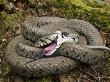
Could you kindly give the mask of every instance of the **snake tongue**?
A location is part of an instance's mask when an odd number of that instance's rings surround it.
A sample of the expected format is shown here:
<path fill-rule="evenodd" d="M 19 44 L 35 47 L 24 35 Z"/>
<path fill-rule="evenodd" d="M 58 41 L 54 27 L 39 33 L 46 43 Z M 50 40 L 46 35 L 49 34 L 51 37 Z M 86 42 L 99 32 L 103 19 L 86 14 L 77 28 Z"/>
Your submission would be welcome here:
<path fill-rule="evenodd" d="M 50 45 L 46 47 L 42 50 L 47 54 L 44 55 L 48 56 L 51 55 L 51 51 L 52 51 L 56 48 L 57 44 L 54 42 L 50 43 L 52 44 L 48 44 Z"/>

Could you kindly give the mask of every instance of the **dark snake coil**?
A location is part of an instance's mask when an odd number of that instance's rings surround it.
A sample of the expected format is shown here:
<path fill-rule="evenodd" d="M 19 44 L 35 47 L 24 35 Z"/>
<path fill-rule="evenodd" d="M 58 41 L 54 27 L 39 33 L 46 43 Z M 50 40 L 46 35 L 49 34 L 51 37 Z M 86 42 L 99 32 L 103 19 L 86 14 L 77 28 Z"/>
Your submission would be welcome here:
<path fill-rule="evenodd" d="M 89 23 L 85 21 L 76 19 L 73 19 L 67 20 L 63 18 L 53 17 L 28 17 L 24 22 L 22 29 L 21 28 L 22 34 L 18 36 L 11 41 L 7 47 L 6 51 L 6 55 L 5 57 L 7 61 L 14 71 L 22 75 L 30 77 L 33 76 L 33 77 L 37 77 L 49 75 L 55 74 L 66 73 L 69 71 L 70 71 L 76 67 L 77 67 L 80 62 L 86 63 L 92 65 L 92 64 L 96 64 L 107 54 L 104 54 L 110 52 L 109 49 L 107 50 L 102 41 L 102 39 L 99 33 L 95 27 Z M 20 43 L 25 44 L 28 46 L 36 47 L 34 45 L 34 44 L 37 40 L 46 34 L 53 32 L 55 32 L 56 31 L 65 31 L 71 33 L 72 33 L 75 31 L 81 35 L 83 35 L 87 40 L 87 45 L 89 46 L 81 45 L 75 45 L 71 43 L 64 43 L 54 54 L 57 56 L 49 58 L 45 58 L 39 59 L 29 63 L 26 63 L 33 60 L 32 58 L 34 58 L 37 56 L 31 57 L 33 56 L 32 53 L 28 54 L 29 57 L 23 57 L 18 54 L 21 52 L 17 52 L 16 49 L 18 44 Z M 40 50 L 39 48 L 35 48 L 35 50 Z M 99 47 L 102 46 L 101 48 Z M 98 45 L 98 49 L 97 47 Z"/>

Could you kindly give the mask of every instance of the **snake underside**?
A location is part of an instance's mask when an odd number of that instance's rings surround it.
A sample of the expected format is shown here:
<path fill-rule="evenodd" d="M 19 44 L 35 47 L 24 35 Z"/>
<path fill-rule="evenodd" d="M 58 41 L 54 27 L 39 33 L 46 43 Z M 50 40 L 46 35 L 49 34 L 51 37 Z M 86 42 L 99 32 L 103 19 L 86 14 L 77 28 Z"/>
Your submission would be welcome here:
<path fill-rule="evenodd" d="M 102 39 L 99 33 L 95 27 L 89 23 L 85 21 L 76 19 L 72 19 L 68 20 L 63 18 L 55 17 L 28 17 L 24 22 L 23 26 L 21 30 L 21 35 L 18 36 L 10 42 L 8 46 L 7 45 L 6 58 L 7 62 L 9 63 L 14 71 L 22 75 L 31 77 L 29 76 L 37 77 L 55 74 L 66 73 L 72 70 L 76 67 L 77 67 L 79 63 L 85 63 L 91 65 L 97 64 L 103 57 L 108 56 L 109 56 L 110 49 L 104 46 Z M 53 33 L 56 31 L 66 32 L 74 34 L 75 33 L 79 35 L 84 37 L 86 41 L 84 41 L 84 44 L 78 45 L 71 42 L 69 42 L 62 44 L 60 48 L 53 54 L 55 56 L 45 58 L 37 59 L 38 56 L 41 55 L 42 51 L 41 48 L 37 47 L 36 46 L 37 43 L 39 39 L 51 33 Z M 46 40 L 48 40 L 47 38 Z M 33 61 L 34 60 L 36 61 Z M 33 62 L 30 62 L 31 61 Z"/>

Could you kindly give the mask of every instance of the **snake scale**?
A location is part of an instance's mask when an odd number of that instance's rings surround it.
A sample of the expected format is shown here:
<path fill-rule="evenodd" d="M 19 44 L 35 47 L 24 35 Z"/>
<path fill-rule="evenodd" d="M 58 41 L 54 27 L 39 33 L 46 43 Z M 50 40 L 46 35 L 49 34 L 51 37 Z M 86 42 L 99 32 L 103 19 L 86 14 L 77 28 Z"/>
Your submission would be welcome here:
<path fill-rule="evenodd" d="M 63 18 L 55 17 L 28 17 L 24 22 L 23 26 L 21 30 L 21 34 L 11 41 L 7 47 L 6 51 L 6 55 L 5 57 L 7 61 L 11 66 L 14 71 L 22 75 L 32 77 L 30 76 L 37 77 L 55 74 L 66 73 L 70 71 L 79 65 L 79 63 L 85 63 L 91 65 L 97 64 L 102 58 L 106 56 L 108 57 L 109 55 L 110 49 L 104 46 L 102 39 L 99 33 L 95 27 L 89 23 L 85 21 L 77 19 L 72 19 L 68 20 Z M 57 51 L 53 54 L 54 56 L 55 57 L 50 57 L 38 59 L 34 61 L 31 60 L 36 59 L 37 56 L 41 54 L 41 48 L 37 47 L 36 48 L 37 40 L 38 42 L 39 38 L 46 37 L 47 34 L 53 33 L 56 31 L 58 31 L 76 34 L 83 35 L 86 39 L 87 44 L 85 45 L 78 45 L 71 42 L 67 42 L 63 43 Z M 31 63 L 26 63 L 29 62 Z M 30 62 L 31 61 L 33 62 Z"/>

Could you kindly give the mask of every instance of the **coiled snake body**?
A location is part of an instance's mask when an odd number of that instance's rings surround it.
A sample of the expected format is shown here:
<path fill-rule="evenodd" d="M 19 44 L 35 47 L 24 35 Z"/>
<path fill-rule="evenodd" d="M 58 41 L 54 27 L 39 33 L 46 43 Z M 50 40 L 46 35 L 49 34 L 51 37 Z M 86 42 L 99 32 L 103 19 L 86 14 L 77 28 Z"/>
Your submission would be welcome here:
<path fill-rule="evenodd" d="M 75 19 L 67 20 L 63 18 L 53 17 L 29 17 L 25 21 L 21 31 L 22 31 L 22 35 L 17 36 L 17 37 L 10 42 L 7 48 L 6 54 L 6 58 L 7 62 L 11 65 L 12 69 L 13 69 L 18 73 L 25 76 L 32 76 L 36 77 L 49 75 L 54 74 L 65 73 L 72 70 L 74 68 L 78 66 L 78 63 L 85 63 L 91 65 L 96 64 L 105 56 L 109 56 L 108 54 L 110 51 L 110 49 L 104 46 L 102 39 L 98 31 L 96 30 L 94 26 L 87 22 L 82 20 Z M 37 58 L 42 52 L 42 48 L 36 46 L 40 38 L 44 37 L 45 39 L 46 35 L 56 32 L 57 31 L 59 31 L 73 34 L 77 32 L 79 34 L 85 36 L 85 37 L 87 40 L 87 45 L 77 45 L 72 42 L 63 43 L 57 50 L 55 53 L 52 54 L 56 57 L 54 57 L 44 58 L 33 61 L 32 60 Z M 50 39 L 46 39 L 43 41 L 48 40 Z M 45 41 L 48 42 L 50 41 Z M 33 62 L 30 62 L 31 61 Z"/>

